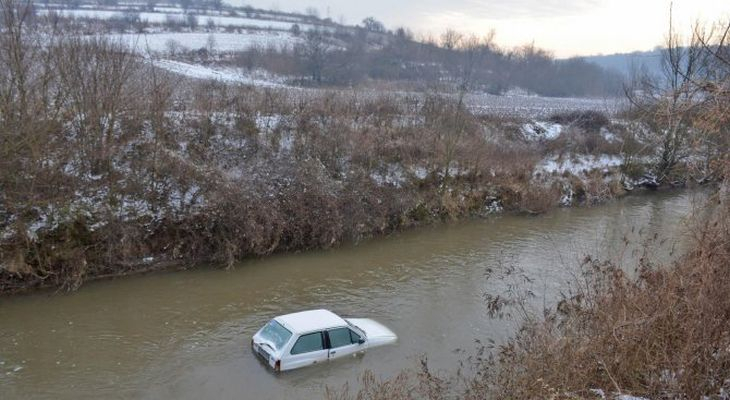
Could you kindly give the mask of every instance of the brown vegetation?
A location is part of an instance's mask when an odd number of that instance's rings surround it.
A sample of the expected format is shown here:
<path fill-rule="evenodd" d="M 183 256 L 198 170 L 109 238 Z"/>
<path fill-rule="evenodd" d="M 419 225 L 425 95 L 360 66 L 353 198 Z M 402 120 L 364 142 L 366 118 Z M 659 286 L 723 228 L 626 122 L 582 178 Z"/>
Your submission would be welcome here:
<path fill-rule="evenodd" d="M 498 398 L 540 398 L 556 396 L 567 398 L 592 398 L 589 389 L 600 389 L 607 393 L 624 393 L 653 398 L 714 398 L 730 388 L 730 333 L 728 329 L 730 321 L 729 264 L 730 210 L 724 202 L 719 212 L 704 228 L 698 231 L 694 250 L 672 267 L 652 266 L 643 261 L 639 267 L 640 275 L 635 280 L 613 265 L 587 259 L 585 281 L 570 298 L 563 301 L 555 313 L 551 313 L 544 321 L 530 321 L 514 342 L 503 348 L 499 354 L 500 372 L 494 376 L 495 387 L 490 391 Z"/>
<path fill-rule="evenodd" d="M 535 166 L 550 147 L 511 140 L 509 133 L 519 129 L 520 121 L 474 116 L 465 105 L 465 94 L 480 80 L 478 66 L 488 65 L 493 46 L 492 41 L 454 36 L 461 61 L 453 66 L 459 96 L 428 93 L 415 94 L 343 90 L 262 89 L 216 82 L 189 81 L 164 73 L 120 43 L 99 37 L 79 36 L 33 15 L 31 2 L 0 0 L 3 27 L 0 36 L 0 293 L 39 287 L 78 288 L 85 280 L 147 270 L 159 265 L 192 264 L 203 260 L 230 266 L 238 259 L 284 251 L 324 248 L 419 224 L 489 213 L 500 209 L 537 214 L 559 204 L 566 180 L 558 177 L 535 179 Z M 594 182 L 579 180 L 584 201 L 592 203 L 620 192 L 599 173 Z M 322 38 L 311 36 L 311 75 L 315 80 L 321 74 Z M 565 147 L 600 149 L 582 134 L 565 138 Z M 606 123 L 600 113 L 568 118 Z M 537 49 L 522 49 L 525 55 L 538 58 Z"/>
<path fill-rule="evenodd" d="M 4 29 L 0 41 L 0 293 L 36 287 L 78 288 L 85 280 L 147 270 L 157 265 L 184 264 L 206 260 L 230 266 L 237 259 L 280 251 L 324 248 L 422 223 L 487 213 L 496 204 L 510 210 L 539 212 L 557 204 L 556 196 L 545 197 L 543 188 L 530 183 L 540 152 L 500 138 L 501 120 L 481 120 L 467 111 L 462 101 L 433 94 L 414 96 L 332 91 L 305 92 L 255 89 L 212 82 L 185 82 L 161 72 L 121 44 L 107 39 L 69 36 L 31 19 L 30 4 L 1 0 Z"/>
<path fill-rule="evenodd" d="M 725 158 L 730 136 L 728 129 L 727 111 L 730 69 L 728 23 L 718 23 L 709 29 L 697 24 L 687 44 L 674 29 L 671 23 L 663 59 L 663 74 L 657 77 L 645 74 L 638 75 L 626 91 L 632 106 L 630 117 L 642 126 L 636 130 L 647 147 L 658 150 L 658 156 L 652 171 L 659 182 L 682 182 L 690 178 L 700 182 L 713 178 L 719 169 L 711 167 Z"/>

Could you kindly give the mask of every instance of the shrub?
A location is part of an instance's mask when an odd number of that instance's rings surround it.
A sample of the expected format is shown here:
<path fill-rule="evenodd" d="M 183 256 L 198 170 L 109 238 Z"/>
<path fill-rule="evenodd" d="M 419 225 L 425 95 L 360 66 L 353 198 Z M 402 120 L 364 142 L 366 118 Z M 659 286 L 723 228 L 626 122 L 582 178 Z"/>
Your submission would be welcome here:
<path fill-rule="evenodd" d="M 573 111 L 573 112 L 553 114 L 549 119 L 549 121 L 554 123 L 578 128 L 586 132 L 595 133 L 599 133 L 602 128 L 610 125 L 610 121 L 606 115 L 597 111 Z"/>

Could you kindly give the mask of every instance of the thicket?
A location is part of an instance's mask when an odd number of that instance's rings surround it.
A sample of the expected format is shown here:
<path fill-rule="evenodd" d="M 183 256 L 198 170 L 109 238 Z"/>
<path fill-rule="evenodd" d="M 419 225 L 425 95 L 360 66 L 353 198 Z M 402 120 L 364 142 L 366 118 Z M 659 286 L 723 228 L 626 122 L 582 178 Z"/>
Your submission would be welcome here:
<path fill-rule="evenodd" d="M 494 41 L 494 35 L 479 38 L 448 30 L 440 40 L 426 39 L 416 40 L 403 29 L 390 33 L 375 33 L 360 27 L 352 29 L 339 29 L 333 32 L 317 30 L 304 33 L 300 43 L 290 48 L 253 48 L 237 53 L 231 62 L 235 65 L 250 68 L 262 68 L 278 74 L 306 78 L 300 83 L 336 86 L 359 85 L 374 81 L 398 82 L 417 88 L 440 87 L 459 90 L 462 78 L 466 73 L 472 77 L 472 89 L 495 94 L 501 94 L 513 88 L 520 88 L 543 96 L 566 97 L 617 97 L 621 95 L 622 79 L 619 75 L 579 58 L 558 61 L 551 53 L 531 45 L 510 49 L 499 48 Z"/>
<path fill-rule="evenodd" d="M 651 171 L 660 183 L 673 182 L 686 173 L 687 165 L 691 166 L 691 173 L 700 176 L 700 180 L 709 180 L 721 178 L 722 168 L 718 168 L 726 158 L 730 142 L 730 126 L 727 119 L 729 109 L 728 100 L 728 76 L 730 72 L 730 47 L 728 43 L 728 24 L 719 23 L 709 26 L 696 25 L 689 39 L 683 38 L 672 26 L 670 20 L 670 29 L 662 59 L 662 75 L 639 74 L 625 90 L 632 107 L 626 116 L 641 126 L 636 130 L 638 138 L 646 147 L 656 149 L 659 157 Z"/>

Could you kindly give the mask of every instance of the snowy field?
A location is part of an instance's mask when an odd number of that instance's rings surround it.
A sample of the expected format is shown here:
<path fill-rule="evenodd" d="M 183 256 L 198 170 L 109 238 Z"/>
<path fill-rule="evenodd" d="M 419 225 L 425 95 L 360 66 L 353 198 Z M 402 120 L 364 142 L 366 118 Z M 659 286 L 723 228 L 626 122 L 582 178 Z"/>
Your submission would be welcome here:
<path fill-rule="evenodd" d="M 295 23 L 284 21 L 267 19 L 209 15 L 200 15 L 190 14 L 196 16 L 199 24 L 204 25 L 211 21 L 217 26 L 228 26 L 242 28 L 267 29 L 285 31 L 289 31 Z M 59 15 L 65 17 L 83 18 L 104 20 L 115 19 L 123 19 L 128 11 L 99 10 L 79 9 L 64 9 L 62 10 L 53 10 Z M 138 12 L 141 21 L 145 21 L 149 23 L 162 24 L 168 21 L 173 21 L 183 24 L 187 21 L 187 15 L 179 12 L 162 13 L 158 12 Z M 300 29 L 304 31 L 314 28 L 316 26 L 309 24 L 303 24 L 299 23 Z M 38 15 L 46 15 L 51 11 L 46 9 L 41 9 L 37 11 Z"/>
<path fill-rule="evenodd" d="M 235 83 L 261 87 L 285 87 L 285 81 L 283 78 L 274 76 L 263 71 L 249 72 L 241 69 L 229 68 L 217 68 L 197 64 L 193 64 L 170 60 L 155 60 L 154 65 L 164 70 L 194 79 L 209 80 L 214 80 L 227 83 Z"/>
<path fill-rule="evenodd" d="M 542 122 L 552 115 L 559 112 L 592 110 L 605 112 L 609 115 L 615 114 L 623 104 L 622 100 L 614 99 L 552 98 L 546 97 L 511 95 L 505 96 L 474 94 L 469 97 L 469 106 L 472 110 L 480 115 L 528 119 L 532 121 L 522 126 L 522 132 L 528 140 L 552 140 L 558 137 L 562 132 L 563 126 L 546 122 Z M 154 61 L 155 65 L 163 69 L 192 79 L 213 80 L 234 84 L 242 84 L 272 88 L 295 88 L 287 85 L 288 77 L 282 77 L 260 71 L 252 73 L 242 69 L 195 64 L 164 59 Z M 387 94 L 382 91 L 363 88 L 359 94 L 365 96 L 369 95 L 376 96 Z M 417 93 L 394 92 L 393 94 L 406 96 L 411 100 L 421 95 Z M 317 89 L 303 89 L 304 92 L 317 91 Z"/>
<path fill-rule="evenodd" d="M 206 33 L 202 32 L 184 33 L 176 33 L 122 34 L 108 35 L 113 39 L 119 39 L 132 48 L 141 53 L 153 52 L 155 53 L 168 52 L 173 41 L 178 50 L 196 50 L 202 48 L 206 48 L 209 43 L 209 38 L 214 38 L 215 50 L 219 52 L 226 52 L 241 51 L 256 47 L 261 48 L 291 49 L 302 42 L 303 40 L 287 32 L 254 31 L 245 33 Z"/>
<path fill-rule="evenodd" d="M 288 32 L 296 22 L 303 31 L 315 26 L 298 21 L 292 16 L 257 13 L 255 18 L 240 16 L 229 16 L 208 13 L 204 15 L 196 15 L 199 25 L 204 26 L 211 20 L 217 27 L 229 26 L 244 30 L 239 32 L 184 32 L 180 33 L 166 32 L 160 28 L 148 28 L 148 34 L 110 34 L 109 37 L 120 40 L 136 51 L 142 54 L 152 53 L 155 57 L 169 57 L 170 50 L 187 51 L 208 48 L 211 43 L 215 52 L 228 52 L 243 51 L 253 48 L 291 49 L 303 43 L 304 39 Z M 466 101 L 471 111 L 478 115 L 506 118 L 524 118 L 536 121 L 545 120 L 550 116 L 562 112 L 592 110 L 614 115 L 623 107 L 623 103 L 617 99 L 552 98 L 533 96 L 514 90 L 504 95 L 495 95 L 484 93 L 475 93 L 468 95 Z M 168 60 L 157 60 L 156 64 L 161 68 L 193 79 L 210 79 L 233 83 L 240 83 L 268 87 L 281 87 L 286 79 L 267 74 L 263 79 L 240 70 L 213 67 Z M 109 6 L 102 10 L 85 8 L 54 10 L 60 15 L 103 20 L 122 18 L 129 12 L 123 6 L 113 7 Z M 141 20 L 157 24 L 173 21 L 184 23 L 187 17 L 179 7 L 157 7 L 154 12 L 138 12 Z M 550 139 L 560 134 L 554 126 L 539 126 L 537 130 Z M 46 15 L 50 10 L 41 8 L 36 12 Z"/>
<path fill-rule="evenodd" d="M 583 98 L 560 98 L 520 95 L 495 95 L 483 93 L 469 95 L 466 101 L 473 112 L 478 115 L 487 115 L 501 117 L 522 117 L 537 120 L 543 120 L 555 114 L 570 111 L 587 111 L 591 110 L 598 111 L 611 115 L 616 114 L 624 105 L 624 101 L 614 98 L 601 99 Z M 554 133 L 547 126 L 549 133 Z"/>

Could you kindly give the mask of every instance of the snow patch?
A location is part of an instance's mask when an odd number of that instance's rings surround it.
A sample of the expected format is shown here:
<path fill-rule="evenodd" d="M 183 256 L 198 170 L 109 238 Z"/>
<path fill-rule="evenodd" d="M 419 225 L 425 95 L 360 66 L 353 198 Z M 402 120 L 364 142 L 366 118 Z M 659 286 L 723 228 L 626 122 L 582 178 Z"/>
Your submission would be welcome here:
<path fill-rule="evenodd" d="M 285 87 L 283 79 L 269 74 L 261 73 L 248 73 L 241 69 L 229 68 L 218 68 L 197 64 L 192 64 L 178 61 L 168 60 L 155 60 L 154 65 L 167 71 L 195 79 L 208 80 L 215 80 L 228 83 L 237 83 L 261 87 Z"/>
<path fill-rule="evenodd" d="M 211 33 L 199 32 L 177 33 L 123 34 L 105 35 L 111 39 L 120 41 L 139 53 L 151 52 L 156 53 L 165 53 L 176 47 L 180 50 L 186 51 L 207 48 L 211 40 L 215 43 L 214 50 L 218 52 L 228 52 L 243 51 L 255 48 L 262 48 L 291 49 L 302 43 L 303 39 L 296 37 L 289 33 L 285 32 L 252 31 L 243 33 L 225 33 L 215 32 Z"/>
<path fill-rule="evenodd" d="M 486 204 L 485 209 L 488 215 L 489 214 L 494 214 L 501 213 L 503 210 L 503 206 L 500 199 L 499 199 L 495 197 L 490 197 L 486 200 Z"/>
<path fill-rule="evenodd" d="M 553 140 L 559 137 L 563 130 L 563 125 L 547 122 L 531 122 L 523 125 L 521 130 L 526 139 L 532 141 L 549 140 Z"/>
<path fill-rule="evenodd" d="M 573 190 L 572 186 L 568 185 L 564 185 L 562 191 L 563 193 L 560 200 L 560 205 L 564 207 L 568 207 L 572 206 L 574 200 L 575 194 L 574 190 Z"/>
<path fill-rule="evenodd" d="M 611 398 L 615 400 L 650 400 L 645 398 L 641 397 L 634 396 L 622 394 L 615 394 L 615 392 Z M 597 396 L 599 398 L 604 400 L 608 398 L 605 392 L 601 389 L 590 389 L 590 392 Z"/>
<path fill-rule="evenodd" d="M 131 14 L 138 16 L 140 21 L 149 23 L 160 24 L 171 22 L 182 24 L 186 24 L 189 15 L 196 16 L 199 25 L 205 24 L 210 20 L 217 26 L 266 29 L 271 29 L 287 31 L 292 29 L 294 23 L 290 22 L 268 19 L 264 19 L 207 15 L 193 14 L 185 14 L 178 12 L 138 12 L 132 11 Z M 61 10 L 53 10 L 56 14 L 62 17 L 84 18 L 101 20 L 122 19 L 129 15 L 131 11 L 98 10 L 79 9 L 65 9 Z M 316 27 L 314 25 L 299 23 L 300 28 L 303 32 Z M 38 15 L 46 15 L 51 11 L 46 9 L 41 9 L 37 11 Z"/>
<path fill-rule="evenodd" d="M 561 159 L 557 156 L 544 160 L 536 166 L 535 173 L 539 174 L 543 173 L 548 174 L 556 173 L 561 174 L 568 172 L 577 175 L 584 172 L 600 169 L 607 171 L 608 169 L 618 167 L 622 165 L 623 161 L 622 157 L 613 155 L 602 155 L 598 156 L 584 155 L 574 155 L 571 157 Z"/>
<path fill-rule="evenodd" d="M 399 188 L 403 186 L 406 182 L 406 175 L 404 169 L 398 164 L 389 164 L 384 171 L 380 171 L 371 173 L 370 177 L 377 185 L 382 186 L 392 186 Z"/>
<path fill-rule="evenodd" d="M 417 167 L 412 169 L 412 171 L 416 178 L 420 180 L 425 180 L 428 176 L 428 171 L 426 168 L 422 167 Z"/>
<path fill-rule="evenodd" d="M 503 93 L 503 96 L 512 97 L 537 97 L 539 96 L 535 93 L 523 88 L 519 87 L 513 87 Z"/>
<path fill-rule="evenodd" d="M 621 142 L 621 139 L 615 134 L 604 127 L 602 127 L 600 131 L 601 136 L 608 142 L 610 143 Z"/>

